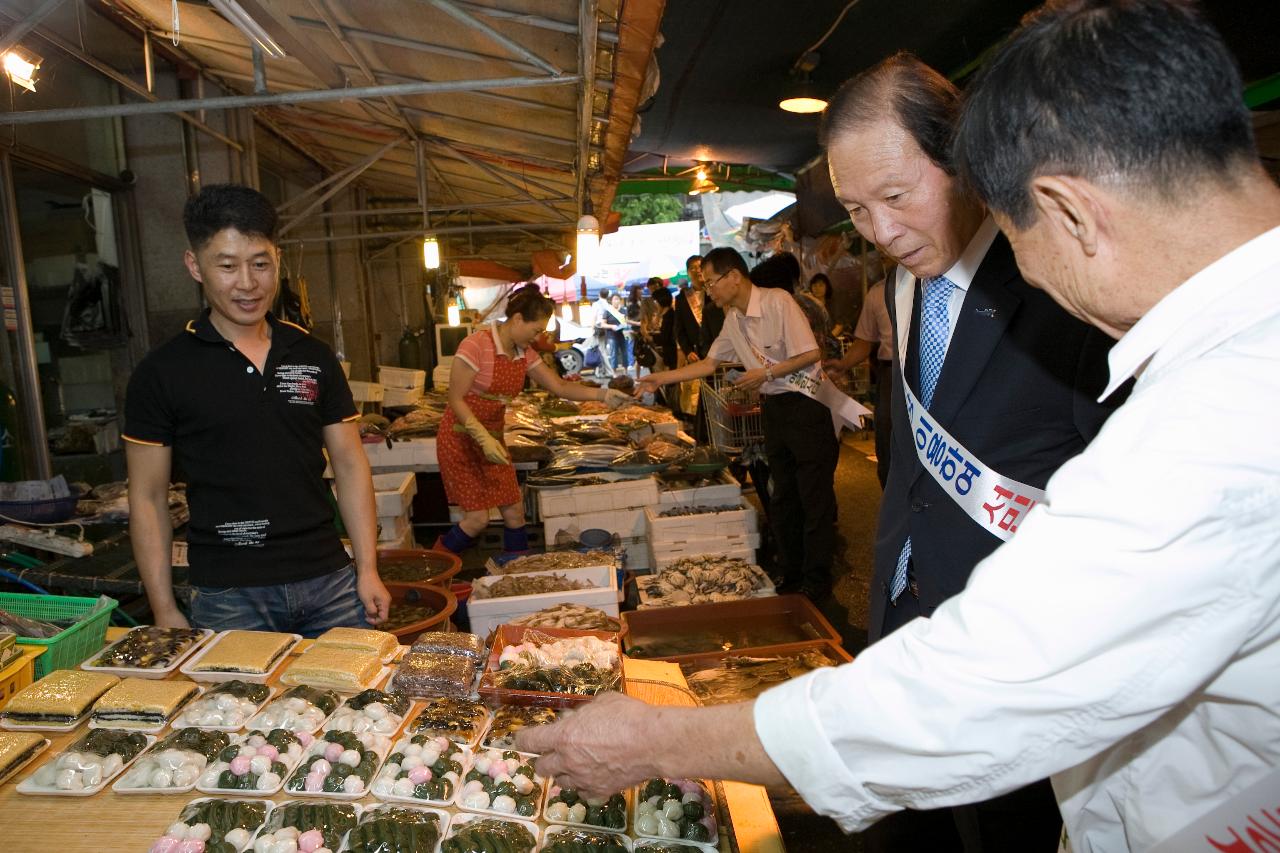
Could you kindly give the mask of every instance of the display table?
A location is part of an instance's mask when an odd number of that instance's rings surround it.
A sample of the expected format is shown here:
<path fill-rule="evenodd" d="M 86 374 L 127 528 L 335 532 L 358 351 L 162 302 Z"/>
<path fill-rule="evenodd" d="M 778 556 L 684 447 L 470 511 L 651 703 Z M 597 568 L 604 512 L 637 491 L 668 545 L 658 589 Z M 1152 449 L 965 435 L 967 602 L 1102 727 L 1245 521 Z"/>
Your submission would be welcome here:
<path fill-rule="evenodd" d="M 136 851 L 144 853 L 175 819 L 186 803 L 206 795 L 194 791 L 184 794 L 121 795 L 108 787 L 94 796 L 30 796 L 17 793 L 16 785 L 86 731 L 83 725 L 70 734 L 44 733 L 52 742 L 50 747 L 0 788 L 0 848 L 7 853 L 30 853 L 52 849 L 65 853 L 100 853 L 104 851 Z M 734 783 L 723 783 L 723 797 L 729 819 L 722 827 L 720 847 L 724 853 L 780 853 L 785 849 L 764 788 Z M 695 704 L 692 695 L 686 691 L 679 667 L 675 664 L 625 659 L 628 693 L 648 701 L 669 704 Z M 124 628 L 108 630 L 108 643 L 124 634 Z M 281 793 L 269 798 L 277 802 L 297 798 Z M 299 654 L 308 644 L 304 641 L 294 653 Z M 377 802 L 371 795 L 360 803 Z"/>

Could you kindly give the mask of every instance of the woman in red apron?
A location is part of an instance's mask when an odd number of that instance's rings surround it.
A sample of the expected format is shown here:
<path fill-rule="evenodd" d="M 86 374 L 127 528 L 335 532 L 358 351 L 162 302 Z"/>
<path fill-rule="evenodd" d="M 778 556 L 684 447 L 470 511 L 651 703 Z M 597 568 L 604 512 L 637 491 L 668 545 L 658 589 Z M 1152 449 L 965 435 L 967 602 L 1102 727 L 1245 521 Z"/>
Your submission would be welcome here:
<path fill-rule="evenodd" d="M 577 401 L 597 400 L 616 408 L 632 399 L 618 390 L 588 387 L 564 381 L 542 361 L 529 344 L 544 330 L 554 310 L 554 302 L 542 294 L 536 285 L 525 285 L 510 295 L 506 307 L 507 319 L 482 327 L 466 338 L 456 352 L 450 373 L 449 404 L 439 428 L 436 453 L 449 502 L 460 506 L 465 515 L 436 544 L 458 554 L 467 549 L 488 523 L 491 508 L 498 507 L 504 519 L 504 551 L 527 551 L 528 543 L 521 493 L 513 465 L 502 441 L 506 403 L 523 389 L 527 375 L 544 388 L 564 398 Z"/>

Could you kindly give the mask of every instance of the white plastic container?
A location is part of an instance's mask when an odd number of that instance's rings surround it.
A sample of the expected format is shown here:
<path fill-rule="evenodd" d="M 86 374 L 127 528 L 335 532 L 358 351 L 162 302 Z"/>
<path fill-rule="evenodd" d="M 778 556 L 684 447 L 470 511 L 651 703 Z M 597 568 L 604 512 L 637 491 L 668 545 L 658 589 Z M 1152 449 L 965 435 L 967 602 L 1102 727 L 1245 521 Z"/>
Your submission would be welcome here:
<path fill-rule="evenodd" d="M 486 637 L 492 629 L 517 617 L 529 614 L 558 603 L 573 603 L 596 608 L 616 617 L 619 613 L 617 577 L 616 570 L 611 567 L 599 567 L 588 569 L 566 570 L 558 572 L 540 572 L 522 573 L 518 576 L 560 574 L 572 577 L 569 572 L 582 572 L 581 576 L 574 578 L 585 580 L 593 584 L 592 588 L 496 598 L 475 598 L 475 587 L 490 585 L 501 578 L 493 576 L 482 577 L 473 581 L 473 592 L 468 601 L 468 614 L 471 621 L 471 633 Z"/>
<path fill-rule="evenodd" d="M 377 517 L 379 543 L 398 542 L 403 540 L 407 531 L 411 530 L 411 523 L 407 514 L 390 516 L 381 516 Z"/>
<path fill-rule="evenodd" d="M 543 490 L 538 491 L 539 513 L 543 519 L 587 514 L 609 510 L 634 509 L 658 504 L 658 483 L 652 476 L 640 478 L 621 479 L 599 485 L 574 486 L 563 489 Z M 605 478 L 611 475 L 601 474 Z"/>
<path fill-rule="evenodd" d="M 660 487 L 658 505 L 661 510 L 675 506 L 690 505 L 710 505 L 735 504 L 740 502 L 743 488 L 727 469 L 720 472 L 714 484 L 697 487 L 688 487 L 665 489 Z"/>
<path fill-rule="evenodd" d="M 760 543 L 760 533 L 712 538 L 701 538 L 678 542 L 661 542 L 650 540 L 646 545 L 651 570 L 655 572 L 662 570 L 675 561 L 688 557 L 711 553 L 730 558 L 739 558 L 749 563 L 755 563 L 756 553 Z"/>
<path fill-rule="evenodd" d="M 128 634 L 79 665 L 82 670 L 116 675 L 122 678 L 131 677 L 154 680 L 165 679 L 180 666 L 216 633 L 210 629 L 201 629 L 201 636 L 168 665 L 160 668 L 144 668 L 101 666 L 94 666 L 93 661 L 102 658 L 128 639 Z"/>
<path fill-rule="evenodd" d="M 384 408 L 395 407 L 413 407 L 423 396 L 423 389 L 406 389 L 389 387 L 384 389 L 384 395 L 382 403 Z"/>
<path fill-rule="evenodd" d="M 376 516 L 393 516 L 407 514 L 417 491 L 416 476 L 411 472 L 376 474 L 372 476 L 375 492 Z"/>
<path fill-rule="evenodd" d="M 659 508 L 647 507 L 645 511 L 649 539 L 656 543 L 685 542 L 698 539 L 713 539 L 750 534 L 758 532 L 756 510 L 749 502 L 739 500 L 737 509 L 711 513 L 669 516 L 661 516 L 662 512 L 671 510 L 675 507 Z M 715 502 L 699 501 L 692 506 L 718 506 Z"/>

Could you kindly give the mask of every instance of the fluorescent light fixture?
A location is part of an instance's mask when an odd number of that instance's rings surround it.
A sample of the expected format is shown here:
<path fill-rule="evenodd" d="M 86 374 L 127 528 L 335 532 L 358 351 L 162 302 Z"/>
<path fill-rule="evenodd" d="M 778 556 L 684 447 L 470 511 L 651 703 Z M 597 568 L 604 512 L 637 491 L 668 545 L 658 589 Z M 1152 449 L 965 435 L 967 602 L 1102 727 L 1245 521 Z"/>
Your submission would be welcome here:
<path fill-rule="evenodd" d="M 274 40 L 261 25 L 244 10 L 236 0 L 210 0 L 210 4 L 249 39 L 260 47 L 266 55 L 274 59 L 282 59 L 287 57 L 286 53 Z"/>
<path fill-rule="evenodd" d="M 431 270 L 439 269 L 441 262 L 440 247 L 437 239 L 433 237 L 424 238 L 423 245 L 423 249 L 424 265 L 426 269 Z"/>
<path fill-rule="evenodd" d="M 598 220 L 593 215 L 585 214 L 578 220 L 576 228 L 576 242 L 577 272 L 584 277 L 593 274 L 598 257 L 600 225 Z"/>
<path fill-rule="evenodd" d="M 461 321 L 460 314 L 460 307 L 456 304 L 452 304 L 447 307 L 447 321 L 449 326 L 455 327 L 459 326 Z"/>
<path fill-rule="evenodd" d="M 3 68 L 13 83 L 33 93 L 35 92 L 35 72 L 40 68 L 41 58 L 19 47 L 14 47 L 3 54 Z"/>

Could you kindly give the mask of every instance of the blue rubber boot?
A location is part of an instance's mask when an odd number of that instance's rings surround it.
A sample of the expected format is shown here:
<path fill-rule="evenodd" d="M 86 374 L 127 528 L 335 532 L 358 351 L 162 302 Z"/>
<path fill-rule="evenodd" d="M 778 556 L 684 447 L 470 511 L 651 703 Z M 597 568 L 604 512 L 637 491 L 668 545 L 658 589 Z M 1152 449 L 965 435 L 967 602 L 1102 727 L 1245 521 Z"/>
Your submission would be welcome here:
<path fill-rule="evenodd" d="M 477 539 L 465 533 L 459 525 L 455 524 L 449 531 L 438 539 L 436 543 L 437 548 L 442 548 L 455 554 L 461 554 L 473 545 Z"/>
<path fill-rule="evenodd" d="M 527 553 L 529 549 L 529 542 L 527 529 L 524 525 L 517 528 L 504 527 L 503 544 L 503 549 L 505 553 L 512 554 Z"/>

